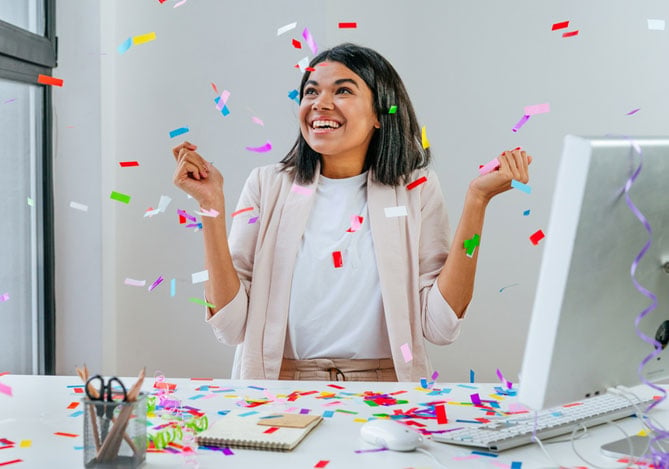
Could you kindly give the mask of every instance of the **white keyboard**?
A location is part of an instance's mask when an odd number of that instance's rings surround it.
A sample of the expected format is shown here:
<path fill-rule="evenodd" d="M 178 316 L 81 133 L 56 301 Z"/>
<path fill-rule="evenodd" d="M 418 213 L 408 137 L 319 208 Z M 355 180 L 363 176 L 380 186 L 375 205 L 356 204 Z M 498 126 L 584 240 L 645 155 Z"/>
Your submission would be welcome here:
<path fill-rule="evenodd" d="M 575 428 L 581 426 L 589 427 L 630 416 L 635 415 L 637 411 L 633 404 L 634 402 L 643 412 L 653 400 L 651 397 L 638 399 L 629 395 L 624 396 L 608 393 L 588 398 L 573 404 L 496 419 L 492 423 L 469 427 L 441 434 L 436 433 L 432 435 L 432 439 L 439 442 L 481 448 L 490 451 L 500 451 L 532 443 L 534 435 L 541 440 L 572 433 Z"/>

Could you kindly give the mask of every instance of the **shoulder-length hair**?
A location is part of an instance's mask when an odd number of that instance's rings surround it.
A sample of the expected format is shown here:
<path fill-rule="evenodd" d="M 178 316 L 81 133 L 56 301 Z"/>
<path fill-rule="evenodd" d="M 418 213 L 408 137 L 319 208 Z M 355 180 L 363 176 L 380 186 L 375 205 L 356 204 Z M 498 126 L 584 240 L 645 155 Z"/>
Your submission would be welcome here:
<path fill-rule="evenodd" d="M 364 170 L 371 170 L 374 180 L 386 185 L 397 185 L 406 181 L 412 171 L 429 165 L 431 155 L 429 148 L 423 148 L 420 128 L 411 102 L 400 76 L 391 64 L 381 55 L 372 49 L 349 43 L 345 43 L 324 51 L 312 59 L 309 66 L 313 67 L 322 62 L 329 61 L 341 63 L 358 75 L 372 91 L 373 106 L 380 124 L 380 129 L 376 130 L 369 145 L 365 162 Z M 309 146 L 300 132 L 292 148 L 281 161 L 283 170 L 293 172 L 297 182 L 303 184 L 312 182 L 321 156 Z M 306 70 L 301 81 L 299 95 L 301 102 L 305 84 L 311 73 Z"/>

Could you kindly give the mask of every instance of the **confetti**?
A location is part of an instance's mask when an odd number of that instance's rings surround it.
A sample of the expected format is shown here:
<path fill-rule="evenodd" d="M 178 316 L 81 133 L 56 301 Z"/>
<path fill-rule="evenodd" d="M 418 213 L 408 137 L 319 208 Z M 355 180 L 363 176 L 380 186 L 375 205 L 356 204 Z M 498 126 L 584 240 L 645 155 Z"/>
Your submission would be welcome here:
<path fill-rule="evenodd" d="M 222 97 L 218 96 L 214 99 L 214 101 L 217 105 L 217 109 L 220 110 L 221 113 L 224 117 L 230 114 L 230 111 L 226 104 L 223 105 L 222 108 L 218 109 L 220 108 L 218 106 L 221 100 L 221 98 Z"/>
<path fill-rule="evenodd" d="M 110 199 L 118 201 L 126 204 L 130 204 L 129 203 L 131 199 L 131 196 L 114 191 L 112 191 L 110 195 Z"/>
<path fill-rule="evenodd" d="M 405 363 L 411 362 L 413 358 L 412 355 L 411 350 L 408 344 L 406 342 L 405 344 L 401 345 L 400 349 L 404 359 Z"/>
<path fill-rule="evenodd" d="M 298 90 L 294 89 L 288 93 L 288 97 L 292 100 L 296 101 L 299 105 L 300 103 L 299 98 L 299 94 Z"/>
<path fill-rule="evenodd" d="M 307 70 L 309 63 L 309 59 L 308 57 L 304 57 L 298 62 L 297 66 L 303 73 L 306 71 L 314 71 L 312 70 Z"/>
<path fill-rule="evenodd" d="M 0 384 L 0 393 L 3 394 L 7 395 L 11 397 L 12 395 L 12 390 L 11 386 L 1 383 Z"/>
<path fill-rule="evenodd" d="M 300 41 L 295 39 L 292 39 L 292 43 L 293 47 L 297 49 L 301 49 L 302 47 L 302 45 Z"/>
<path fill-rule="evenodd" d="M 396 114 L 398 107 L 395 105 L 393 105 L 391 106 L 390 107 L 388 111 L 388 114 Z"/>
<path fill-rule="evenodd" d="M 10 298 L 9 293 L 5 293 L 1 295 L 0 296 L 0 302 L 5 302 L 9 300 Z"/>
<path fill-rule="evenodd" d="M 498 159 L 499 158 L 494 158 L 494 159 L 484 165 L 482 165 L 479 169 L 479 174 L 482 175 L 486 174 L 498 169 L 500 167 L 500 163 Z"/>
<path fill-rule="evenodd" d="M 423 150 L 429 148 L 430 144 L 428 139 L 427 137 L 426 128 L 424 125 L 421 130 L 421 138 Z"/>
<path fill-rule="evenodd" d="M 194 212 L 198 215 L 214 218 L 216 217 L 220 214 L 217 210 L 213 209 L 208 210 L 206 209 L 200 209 L 202 210 Z"/>
<path fill-rule="evenodd" d="M 446 424 L 449 422 L 448 421 L 444 404 L 439 404 L 434 407 L 437 420 L 437 423 L 441 425 L 442 424 Z"/>
<path fill-rule="evenodd" d="M 291 188 L 291 192 L 295 192 L 299 194 L 306 195 L 311 195 L 313 191 L 313 189 L 297 185 L 298 184 L 293 184 Z"/>
<path fill-rule="evenodd" d="M 170 296 L 173 297 L 176 295 L 176 279 L 174 278 L 172 278 L 170 284 Z"/>
<path fill-rule="evenodd" d="M 470 383 L 474 383 L 475 381 L 475 371 L 470 369 Z"/>
<path fill-rule="evenodd" d="M 628 115 L 633 115 L 637 113 L 640 109 L 641 108 L 637 108 L 630 111 L 629 112 L 625 114 Z"/>
<path fill-rule="evenodd" d="M 245 212 L 252 211 L 253 209 L 253 207 L 248 207 L 240 209 L 239 209 L 231 214 L 231 217 L 234 217 L 240 214 Z"/>
<path fill-rule="evenodd" d="M 526 209 L 523 213 L 523 216 L 529 216 L 531 212 L 528 208 L 527 211 Z"/>
<path fill-rule="evenodd" d="M 427 178 L 424 176 L 412 182 L 407 185 L 407 190 L 411 190 L 420 185 L 426 182 L 427 182 Z"/>
<path fill-rule="evenodd" d="M 531 235 L 529 239 L 534 245 L 538 245 L 538 244 L 545 236 L 545 235 L 541 229 Z"/>
<path fill-rule="evenodd" d="M 529 120 L 530 116 L 526 114 L 514 125 L 514 126 L 512 129 L 513 132 L 518 132 L 519 129 Z"/>
<path fill-rule="evenodd" d="M 302 36 L 311 50 L 314 55 L 318 53 L 318 48 L 312 35 L 308 28 L 305 28 L 302 33 Z"/>
<path fill-rule="evenodd" d="M 256 223 L 259 217 L 257 216 L 249 218 L 248 223 L 248 224 L 252 224 Z"/>
<path fill-rule="evenodd" d="M 229 99 L 230 93 L 228 90 L 224 90 L 218 98 L 220 99 L 215 100 L 217 110 L 222 111 L 223 107 L 227 105 L 227 100 Z"/>
<path fill-rule="evenodd" d="M 264 126 L 264 122 L 259 118 L 254 116 L 255 117 L 251 117 L 251 120 L 255 123 L 261 126 Z"/>
<path fill-rule="evenodd" d="M 518 283 L 514 283 L 503 287 L 499 289 L 500 294 L 501 293 L 505 290 L 514 286 L 520 285 Z"/>
<path fill-rule="evenodd" d="M 269 152 L 272 148 L 272 145 L 270 141 L 267 141 L 264 145 L 257 147 L 246 147 L 245 146 L 246 150 L 254 152 L 263 153 Z"/>
<path fill-rule="evenodd" d="M 162 276 L 160 276 L 148 287 L 148 291 L 153 291 L 157 286 L 161 284 L 164 280 Z"/>
<path fill-rule="evenodd" d="M 480 245 L 480 235 L 476 234 L 474 234 L 474 236 L 470 239 L 465 240 L 463 243 L 464 248 L 467 256 L 472 258 L 476 248 L 476 247 Z"/>
<path fill-rule="evenodd" d="M 346 232 L 354 232 L 359 231 L 364 220 L 364 218 L 358 215 L 351 215 L 350 220 L 350 228 L 346 230 L 348 231 Z"/>
<path fill-rule="evenodd" d="M 548 103 L 542 103 L 544 104 L 539 104 L 527 106 L 525 106 L 524 110 L 524 114 L 527 115 L 531 116 L 535 114 L 545 113 L 550 112 L 550 104 Z"/>
<path fill-rule="evenodd" d="M 63 87 L 63 80 L 58 78 L 45 75 L 41 74 L 39 74 L 37 80 L 38 83 L 47 85 Z"/>
<path fill-rule="evenodd" d="M 14 459 L 16 460 L 11 460 L 3 462 L 0 462 L 0 466 L 6 466 L 12 464 L 23 462 L 23 460 L 21 459 Z"/>
<path fill-rule="evenodd" d="M 156 38 L 156 34 L 155 32 L 152 32 L 141 35 L 139 35 L 132 37 L 132 42 L 134 45 L 138 45 L 155 40 Z"/>
<path fill-rule="evenodd" d="M 179 128 L 169 131 L 169 134 L 170 138 L 174 138 L 175 137 L 189 132 L 190 129 L 187 127 L 183 127 Z"/>
<path fill-rule="evenodd" d="M 23 440 L 19 443 L 19 447 L 22 448 L 26 448 L 31 447 L 32 443 L 32 440 Z"/>
<path fill-rule="evenodd" d="M 62 432 L 55 432 L 52 434 L 59 436 L 61 436 L 73 438 L 77 437 L 80 435 L 70 433 Z"/>
<path fill-rule="evenodd" d="M 564 29 L 568 27 L 569 25 L 569 21 L 565 21 L 561 22 L 555 23 L 552 25 L 552 30 L 555 31 L 555 30 Z"/>
<path fill-rule="evenodd" d="M 180 1 L 173 6 L 173 8 L 176 8 L 182 6 L 185 2 L 186 4 L 187 0 L 182 0 Z"/>
<path fill-rule="evenodd" d="M 648 19 L 647 21 L 648 29 L 651 30 L 665 30 L 665 20 L 661 19 Z"/>
<path fill-rule="evenodd" d="M 406 208 L 406 206 L 397 206 L 393 207 L 388 207 L 384 208 L 385 216 L 389 218 L 396 217 L 407 216 L 408 214 Z"/>
<path fill-rule="evenodd" d="M 339 268 L 343 267 L 343 262 L 342 255 L 341 251 L 335 251 L 333 252 L 332 253 L 333 263 L 335 268 Z"/>
<path fill-rule="evenodd" d="M 132 46 L 132 38 L 130 37 L 117 47 L 117 49 L 118 53 L 122 55 L 123 54 Z"/>
<path fill-rule="evenodd" d="M 316 464 L 315 463 L 314 468 L 324 468 L 328 465 L 330 461 L 328 460 L 321 460 Z"/>
<path fill-rule="evenodd" d="M 197 304 L 205 306 L 212 309 L 215 309 L 215 305 L 212 304 L 207 302 L 206 301 L 199 298 L 192 297 L 188 299 L 190 301 Z"/>
<path fill-rule="evenodd" d="M 88 211 L 88 206 L 83 204 L 78 203 L 73 201 L 71 201 L 69 205 L 71 208 L 86 212 Z"/>
<path fill-rule="evenodd" d="M 519 190 L 528 194 L 532 193 L 531 192 L 531 187 L 528 185 L 514 179 L 511 182 L 511 186 Z"/>
<path fill-rule="evenodd" d="M 353 29 L 357 28 L 357 23 L 355 22 L 339 22 L 338 24 L 338 28 L 341 29 Z"/>
<path fill-rule="evenodd" d="M 297 26 L 297 23 L 295 22 L 283 26 L 277 29 L 277 36 L 284 34 L 284 33 L 293 29 Z"/>
<path fill-rule="evenodd" d="M 202 270 L 204 271 L 197 272 L 192 274 L 192 283 L 195 284 L 204 282 L 209 280 L 208 270 Z"/>
<path fill-rule="evenodd" d="M 147 281 L 143 280 L 137 280 L 129 278 L 125 278 L 124 283 L 126 285 L 140 287 L 144 287 Z"/>
<path fill-rule="evenodd" d="M 562 34 L 563 39 L 564 38 L 571 37 L 575 36 L 579 34 L 579 30 L 573 30 L 575 31 L 566 32 Z"/>
<path fill-rule="evenodd" d="M 480 397 L 478 393 L 474 393 L 470 395 L 471 402 L 475 405 L 477 406 L 481 406 L 482 404 Z"/>
<path fill-rule="evenodd" d="M 132 167 L 139 166 L 139 163 L 136 161 L 127 161 L 123 162 L 119 162 L 119 165 L 122 167 Z"/>

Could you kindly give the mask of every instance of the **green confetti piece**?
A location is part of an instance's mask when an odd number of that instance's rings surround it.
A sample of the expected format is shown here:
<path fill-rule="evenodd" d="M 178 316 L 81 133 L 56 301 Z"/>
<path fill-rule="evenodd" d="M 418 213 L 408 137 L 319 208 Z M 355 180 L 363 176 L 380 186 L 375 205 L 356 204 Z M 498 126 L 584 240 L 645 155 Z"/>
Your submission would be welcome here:
<path fill-rule="evenodd" d="M 210 308 L 214 309 L 215 307 L 216 306 L 203 300 L 199 298 L 191 297 L 193 298 L 189 298 L 189 302 L 190 301 L 194 303 L 209 307 Z"/>
<path fill-rule="evenodd" d="M 378 404 L 376 402 L 368 400 L 364 400 L 364 404 L 365 403 L 371 407 L 378 407 Z"/>
<path fill-rule="evenodd" d="M 388 114 L 394 114 L 396 113 L 398 108 L 397 107 L 396 105 L 391 105 L 388 111 Z"/>
<path fill-rule="evenodd" d="M 480 236 L 476 233 L 472 238 L 464 241 L 464 247 L 466 251 L 466 255 L 470 257 L 473 256 L 476 247 L 480 245 Z"/>
<path fill-rule="evenodd" d="M 338 409 L 334 412 L 338 412 L 350 414 L 358 414 L 358 412 L 354 411 L 344 410 L 342 409 Z"/>
<path fill-rule="evenodd" d="M 27 198 L 27 204 L 32 207 L 34 207 L 34 202 L 32 198 L 28 197 Z"/>
<path fill-rule="evenodd" d="M 110 195 L 110 198 L 117 201 L 127 204 L 131 201 L 131 196 L 114 191 L 112 191 Z"/>

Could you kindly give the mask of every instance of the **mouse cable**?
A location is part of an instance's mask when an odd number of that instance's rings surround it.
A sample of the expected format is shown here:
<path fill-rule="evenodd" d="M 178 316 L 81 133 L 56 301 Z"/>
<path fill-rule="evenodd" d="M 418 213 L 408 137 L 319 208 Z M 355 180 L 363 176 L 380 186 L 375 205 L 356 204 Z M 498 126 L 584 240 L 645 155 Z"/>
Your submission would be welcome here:
<path fill-rule="evenodd" d="M 420 448 L 416 448 L 416 451 L 427 455 L 440 467 L 446 469 L 446 466 L 440 461 L 429 451 L 425 449 L 418 447 Z"/>

